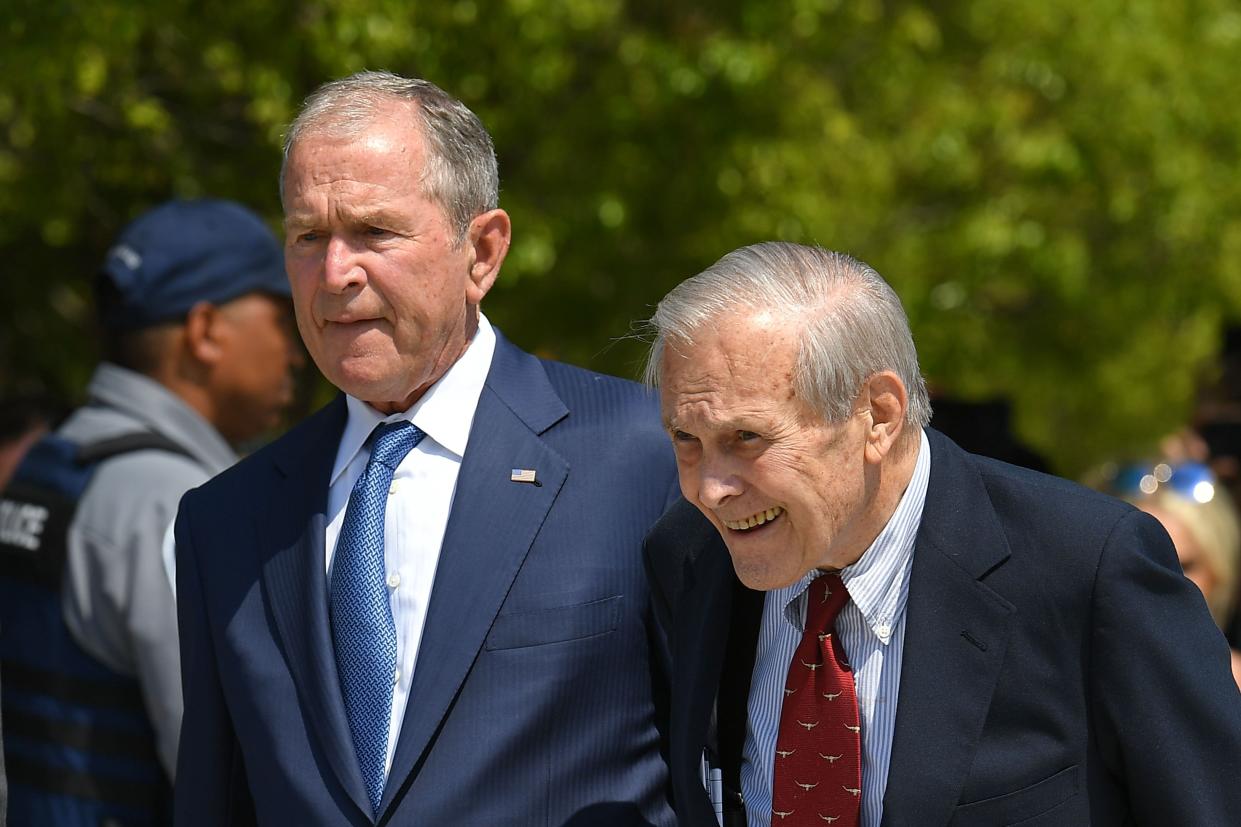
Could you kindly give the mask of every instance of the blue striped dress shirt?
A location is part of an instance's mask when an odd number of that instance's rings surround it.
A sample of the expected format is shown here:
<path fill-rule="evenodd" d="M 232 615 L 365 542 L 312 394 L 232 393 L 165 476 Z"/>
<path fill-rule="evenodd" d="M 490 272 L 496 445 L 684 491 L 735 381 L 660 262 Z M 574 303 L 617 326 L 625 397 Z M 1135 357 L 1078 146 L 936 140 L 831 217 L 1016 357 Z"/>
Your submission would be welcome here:
<path fill-rule="evenodd" d="M 861 827 L 879 827 L 890 759 L 903 651 L 906 606 L 914 543 L 922 515 L 930 469 L 930 448 L 923 431 L 913 476 L 890 520 L 859 560 L 839 573 L 851 597 L 836 621 L 836 629 L 854 670 L 861 725 L 862 777 Z M 766 593 L 748 704 L 748 722 L 741 769 L 741 784 L 749 826 L 770 825 L 774 756 L 789 662 L 803 634 L 807 588 L 819 572 L 815 569 L 790 586 Z"/>

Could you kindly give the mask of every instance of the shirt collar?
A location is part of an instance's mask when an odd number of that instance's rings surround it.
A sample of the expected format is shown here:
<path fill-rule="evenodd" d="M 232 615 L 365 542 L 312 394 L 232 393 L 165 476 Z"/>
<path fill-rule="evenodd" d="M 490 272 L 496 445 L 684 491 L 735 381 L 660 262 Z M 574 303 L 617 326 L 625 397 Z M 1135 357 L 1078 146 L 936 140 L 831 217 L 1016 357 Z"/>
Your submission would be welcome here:
<path fill-rule="evenodd" d="M 350 395 L 346 396 L 347 418 L 329 484 L 334 484 L 360 451 L 374 428 L 380 423 L 409 420 L 432 440 L 454 455 L 459 461 L 464 455 L 477 403 L 490 368 L 496 344 L 496 334 L 486 317 L 480 312 L 478 328 L 465 352 L 442 377 L 429 387 L 425 394 L 406 411 L 385 416 L 366 403 Z"/>
<path fill-rule="evenodd" d="M 875 635 L 885 645 L 889 642 L 904 611 L 908 595 L 908 583 L 916 537 L 924 507 L 930 472 L 930 446 L 925 431 L 921 431 L 917 459 L 912 477 L 892 516 L 871 545 L 855 563 L 842 569 L 840 575 L 854 603 Z M 785 606 L 785 618 L 800 630 L 804 625 L 804 595 L 811 582 L 819 576 L 818 570 L 812 570 L 798 581 L 774 592 L 772 596 Z"/>

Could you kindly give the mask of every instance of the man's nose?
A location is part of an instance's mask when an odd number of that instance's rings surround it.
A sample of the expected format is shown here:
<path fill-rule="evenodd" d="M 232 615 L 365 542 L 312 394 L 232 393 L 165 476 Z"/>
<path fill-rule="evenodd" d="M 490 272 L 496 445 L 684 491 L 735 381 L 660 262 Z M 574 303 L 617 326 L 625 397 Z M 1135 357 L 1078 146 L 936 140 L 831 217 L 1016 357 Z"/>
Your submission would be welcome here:
<path fill-rule="evenodd" d="M 728 462 L 717 460 L 701 462 L 699 470 L 698 491 L 701 504 L 713 510 L 725 504 L 731 497 L 741 494 L 744 489 L 740 478 Z"/>
<path fill-rule="evenodd" d="M 335 293 L 343 293 L 350 289 L 364 285 L 366 280 L 365 271 L 360 265 L 357 253 L 347 239 L 334 235 L 328 240 L 324 262 L 324 283 L 329 291 Z"/>

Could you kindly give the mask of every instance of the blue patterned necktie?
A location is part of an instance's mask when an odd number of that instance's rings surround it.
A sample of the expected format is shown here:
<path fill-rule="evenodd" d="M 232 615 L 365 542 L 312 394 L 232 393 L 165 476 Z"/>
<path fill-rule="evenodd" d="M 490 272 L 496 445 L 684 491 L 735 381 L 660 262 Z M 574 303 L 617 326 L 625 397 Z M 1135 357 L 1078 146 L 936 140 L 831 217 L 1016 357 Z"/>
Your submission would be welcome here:
<path fill-rule="evenodd" d="M 331 582 L 330 613 L 336 663 L 351 735 L 375 816 L 378 812 L 384 789 L 384 774 L 397 653 L 397 641 L 385 574 L 385 511 L 394 470 L 426 434 L 407 421 L 380 424 L 371 435 L 371 454 L 365 469 L 352 488 L 335 554 Z"/>

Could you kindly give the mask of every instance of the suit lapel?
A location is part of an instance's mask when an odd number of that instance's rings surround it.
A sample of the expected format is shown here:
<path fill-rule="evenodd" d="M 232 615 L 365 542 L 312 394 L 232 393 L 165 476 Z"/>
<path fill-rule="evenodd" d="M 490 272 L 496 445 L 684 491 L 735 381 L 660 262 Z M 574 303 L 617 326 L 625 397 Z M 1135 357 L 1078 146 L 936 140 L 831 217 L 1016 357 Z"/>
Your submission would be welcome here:
<path fill-rule="evenodd" d="M 568 474 L 568 463 L 539 436 L 568 413 L 537 360 L 518 350 L 497 334 L 496 352 L 474 418 L 441 551 L 414 676 L 381 812 L 390 804 L 420 764 L 479 653 L 506 596 Z M 512 469 L 535 469 L 539 485 L 511 481 Z"/>
<path fill-rule="evenodd" d="M 716 704 L 716 711 L 720 764 L 723 769 L 723 780 L 727 788 L 740 792 L 740 772 L 748 723 L 748 703 L 765 600 L 765 593 L 748 589 L 734 576 L 732 580 L 732 603 L 727 647 L 724 657 Z M 721 541 L 719 553 L 726 556 L 726 550 Z"/>
<path fill-rule="evenodd" d="M 713 527 L 703 519 L 704 530 L 697 538 L 673 537 L 673 542 L 692 542 L 706 545 L 695 556 L 686 574 L 683 596 L 677 603 L 672 625 L 674 636 L 672 646 L 673 672 L 671 710 L 671 765 L 674 772 L 683 775 L 677 787 L 687 790 L 702 790 L 702 784 L 698 774 L 702 750 L 706 746 L 718 747 L 714 737 L 717 694 L 726 653 L 734 598 L 734 577 L 728 555 Z"/>
<path fill-rule="evenodd" d="M 960 794 L 987 715 L 1007 645 L 1013 606 L 978 580 L 1009 556 L 1008 546 L 979 473 L 968 462 L 965 454 L 943 436 L 929 431 L 932 448 L 931 477 L 913 561 L 906 618 L 903 664 L 882 824 L 891 827 L 947 823 Z"/>
<path fill-rule="evenodd" d="M 325 517 L 328 482 L 346 415 L 343 395 L 302 425 L 299 439 L 284 441 L 274 459 L 278 475 L 271 494 L 271 505 L 262 515 L 263 580 L 274 621 L 310 727 L 315 731 L 326 758 L 344 789 L 369 821 L 371 813 L 342 702 L 329 627 L 325 565 Z"/>

